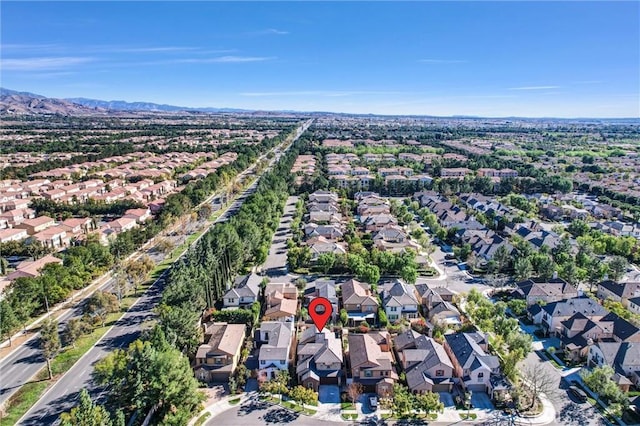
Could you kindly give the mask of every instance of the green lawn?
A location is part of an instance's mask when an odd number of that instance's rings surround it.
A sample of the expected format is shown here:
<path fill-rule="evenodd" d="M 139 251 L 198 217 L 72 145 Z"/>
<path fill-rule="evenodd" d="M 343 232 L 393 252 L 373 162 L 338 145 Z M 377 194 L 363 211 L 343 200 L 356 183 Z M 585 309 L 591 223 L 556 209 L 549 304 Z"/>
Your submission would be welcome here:
<path fill-rule="evenodd" d="M 237 405 L 240 401 L 240 397 L 236 397 L 238 398 L 234 398 L 229 400 L 229 404 L 233 405 Z"/>
<path fill-rule="evenodd" d="M 353 403 L 349 402 L 341 402 L 341 409 L 346 410 L 355 409 L 355 407 Z"/>
<path fill-rule="evenodd" d="M 194 424 L 194 426 L 201 426 L 211 415 L 211 413 L 210 412 L 206 412 L 198 418 Z"/>
<path fill-rule="evenodd" d="M 358 416 L 357 414 L 348 414 L 342 413 L 341 416 L 343 419 L 344 420 L 357 420 Z"/>
<path fill-rule="evenodd" d="M 460 416 L 462 420 L 474 420 L 477 418 L 477 414 L 473 413 L 459 413 Z"/>

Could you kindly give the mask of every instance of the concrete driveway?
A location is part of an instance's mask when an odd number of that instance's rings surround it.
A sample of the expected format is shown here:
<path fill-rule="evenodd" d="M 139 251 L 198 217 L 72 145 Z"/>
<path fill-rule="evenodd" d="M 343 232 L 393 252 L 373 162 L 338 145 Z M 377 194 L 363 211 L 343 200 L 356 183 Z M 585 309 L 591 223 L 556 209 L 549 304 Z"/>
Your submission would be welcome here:
<path fill-rule="evenodd" d="M 452 394 L 448 392 L 441 392 L 439 393 L 440 401 L 444 404 L 445 408 L 455 407 L 454 399 Z"/>
<path fill-rule="evenodd" d="M 493 410 L 494 406 L 491 401 L 487 393 L 483 392 L 473 392 L 471 398 L 472 405 L 474 409 Z"/>
<path fill-rule="evenodd" d="M 319 385 L 319 394 L 318 398 L 320 403 L 340 403 L 340 393 L 339 386 L 335 385 Z"/>

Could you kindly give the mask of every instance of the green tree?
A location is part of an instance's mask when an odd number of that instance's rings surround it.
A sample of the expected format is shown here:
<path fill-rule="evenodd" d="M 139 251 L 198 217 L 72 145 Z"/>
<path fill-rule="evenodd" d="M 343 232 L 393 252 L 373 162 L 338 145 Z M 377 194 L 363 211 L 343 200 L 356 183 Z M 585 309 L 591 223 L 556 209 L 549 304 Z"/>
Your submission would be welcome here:
<path fill-rule="evenodd" d="M 89 316 L 98 320 L 104 328 L 108 314 L 119 311 L 119 302 L 116 296 L 111 293 L 102 291 L 96 291 L 88 300 L 85 306 L 84 310 Z"/>
<path fill-rule="evenodd" d="M 514 273 L 517 281 L 522 281 L 530 277 L 533 269 L 530 261 L 526 258 L 520 258 L 515 261 L 514 268 Z"/>
<path fill-rule="evenodd" d="M 289 397 L 295 401 L 301 404 L 313 405 L 317 404 L 318 400 L 318 393 L 313 390 L 300 385 L 299 385 L 292 388 L 289 392 Z"/>
<path fill-rule="evenodd" d="M 340 320 L 344 327 L 345 326 L 348 324 L 348 314 L 346 310 L 344 308 L 340 310 Z"/>
<path fill-rule="evenodd" d="M 335 263 L 336 258 L 334 253 L 328 252 L 330 253 L 324 253 L 319 256 L 317 262 L 318 266 L 323 273 L 326 274 L 332 269 Z"/>
<path fill-rule="evenodd" d="M 66 412 L 61 415 L 61 426 L 112 426 L 113 424 L 108 412 L 105 408 L 94 403 L 91 399 L 86 389 L 81 389 L 79 397 L 79 402 L 77 406 L 72 408 L 70 412 Z"/>
<path fill-rule="evenodd" d="M 58 330 L 58 322 L 49 318 L 42 322 L 42 325 L 40 331 L 40 340 L 41 346 L 46 362 L 48 371 L 49 379 L 53 377 L 51 366 L 51 361 L 61 348 L 60 340 Z"/>
<path fill-rule="evenodd" d="M 502 272 L 509 262 L 510 255 L 505 245 L 500 245 L 495 253 L 492 260 L 495 261 L 497 270 L 498 272 Z"/>
<path fill-rule="evenodd" d="M 423 411 L 428 414 L 434 412 L 442 412 L 444 409 L 444 404 L 440 401 L 439 394 L 432 392 L 427 392 L 422 394 L 417 394 L 415 397 L 415 403 L 414 408 L 420 411 Z"/>
<path fill-rule="evenodd" d="M 405 265 L 400 272 L 401 278 L 405 281 L 410 284 L 415 284 L 417 279 L 418 274 L 417 271 L 416 267 L 412 265 Z"/>
<path fill-rule="evenodd" d="M 399 384 L 394 384 L 393 389 L 393 401 L 392 410 L 393 414 L 397 417 L 402 417 L 410 413 L 415 404 L 414 399 L 414 395 L 410 392 L 406 386 Z"/>
<path fill-rule="evenodd" d="M 75 344 L 78 338 L 90 332 L 91 332 L 91 326 L 85 322 L 82 318 L 70 318 L 65 326 L 65 330 L 64 332 L 67 343 L 72 345 L 75 349 Z"/>
<path fill-rule="evenodd" d="M 610 278 L 615 281 L 619 281 L 622 278 L 628 267 L 628 262 L 624 257 L 620 256 L 615 256 L 608 262 L 609 274 Z"/>
<path fill-rule="evenodd" d="M 6 299 L 0 300 L 0 337 L 9 339 L 9 345 L 12 346 L 12 335 L 15 330 L 20 324 L 20 322 L 14 311 L 14 310 L 10 303 Z"/>

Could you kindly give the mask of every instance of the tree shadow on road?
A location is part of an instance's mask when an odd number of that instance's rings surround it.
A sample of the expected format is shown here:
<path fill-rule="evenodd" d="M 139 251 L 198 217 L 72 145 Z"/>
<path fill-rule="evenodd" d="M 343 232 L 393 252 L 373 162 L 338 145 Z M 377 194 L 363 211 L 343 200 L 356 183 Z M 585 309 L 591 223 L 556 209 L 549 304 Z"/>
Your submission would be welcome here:
<path fill-rule="evenodd" d="M 269 411 L 260 418 L 262 420 L 267 424 L 274 424 L 289 423 L 294 421 L 300 417 L 299 413 L 296 413 L 283 408 L 276 408 Z"/>
<path fill-rule="evenodd" d="M 595 408 L 584 406 L 586 405 L 566 404 L 557 416 L 562 425 L 582 425 L 591 423 L 596 415 L 597 419 L 599 425 L 606 425 L 606 422 L 599 414 L 595 413 Z"/>
<path fill-rule="evenodd" d="M 261 401 L 256 397 L 249 399 L 241 404 L 238 410 L 238 416 L 245 416 L 254 412 L 258 410 L 265 410 L 272 406 L 271 404 L 265 401 Z"/>

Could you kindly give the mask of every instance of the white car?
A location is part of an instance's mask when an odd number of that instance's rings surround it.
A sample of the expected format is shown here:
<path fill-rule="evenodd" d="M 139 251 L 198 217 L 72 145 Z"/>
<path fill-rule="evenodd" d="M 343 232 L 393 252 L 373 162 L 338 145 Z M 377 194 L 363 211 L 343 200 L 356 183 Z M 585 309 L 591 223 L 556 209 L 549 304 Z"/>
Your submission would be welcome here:
<path fill-rule="evenodd" d="M 369 402 L 372 409 L 376 410 L 378 405 L 378 401 L 376 396 L 372 396 L 369 398 Z"/>

